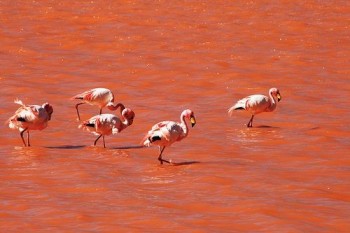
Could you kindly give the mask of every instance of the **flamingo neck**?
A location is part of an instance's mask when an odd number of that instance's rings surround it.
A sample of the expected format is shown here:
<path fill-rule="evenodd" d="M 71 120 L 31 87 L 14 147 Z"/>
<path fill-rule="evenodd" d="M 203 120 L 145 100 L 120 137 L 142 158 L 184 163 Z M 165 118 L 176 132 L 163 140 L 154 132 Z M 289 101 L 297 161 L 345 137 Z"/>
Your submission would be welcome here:
<path fill-rule="evenodd" d="M 269 95 L 271 103 L 269 109 L 271 111 L 272 111 L 276 108 L 277 104 L 276 97 L 274 95 L 273 96 L 271 92 L 269 92 Z"/>
<path fill-rule="evenodd" d="M 132 121 L 131 121 L 122 114 L 121 119 L 121 123 L 122 121 L 121 127 L 122 127 L 120 131 L 126 128 L 132 124 Z"/>
<path fill-rule="evenodd" d="M 128 127 L 130 125 L 128 120 L 123 116 L 122 117 L 119 131 L 121 131 Z"/>
<path fill-rule="evenodd" d="M 122 112 L 125 108 L 125 107 L 122 103 L 114 104 L 113 102 L 109 102 L 107 105 L 107 108 L 112 111 L 116 111 L 119 107 L 120 109 L 120 114 L 122 114 Z"/>
<path fill-rule="evenodd" d="M 188 134 L 189 130 L 187 123 L 185 119 L 185 115 L 182 114 L 180 118 L 181 120 L 181 125 L 184 132 L 184 136 L 185 138 Z"/>

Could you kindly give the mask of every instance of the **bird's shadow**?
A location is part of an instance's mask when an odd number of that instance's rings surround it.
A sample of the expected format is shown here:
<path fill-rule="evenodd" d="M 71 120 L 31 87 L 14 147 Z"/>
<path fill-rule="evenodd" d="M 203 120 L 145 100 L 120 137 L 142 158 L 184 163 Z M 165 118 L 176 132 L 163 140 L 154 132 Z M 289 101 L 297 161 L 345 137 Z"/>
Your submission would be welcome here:
<path fill-rule="evenodd" d="M 265 125 L 261 125 L 257 126 L 254 127 L 254 126 L 251 128 L 269 128 L 274 129 L 272 128 L 276 129 L 280 128 L 280 127 Z"/>
<path fill-rule="evenodd" d="M 142 145 L 127 145 L 125 146 L 120 146 L 108 148 L 111 149 L 137 149 L 148 148 Z"/>
<path fill-rule="evenodd" d="M 186 161 L 184 162 L 171 162 L 170 165 L 175 166 L 181 166 L 186 165 L 197 164 L 201 162 L 197 161 Z"/>
<path fill-rule="evenodd" d="M 60 146 L 48 146 L 44 148 L 53 149 L 78 149 L 86 147 L 85 145 L 64 145 Z"/>

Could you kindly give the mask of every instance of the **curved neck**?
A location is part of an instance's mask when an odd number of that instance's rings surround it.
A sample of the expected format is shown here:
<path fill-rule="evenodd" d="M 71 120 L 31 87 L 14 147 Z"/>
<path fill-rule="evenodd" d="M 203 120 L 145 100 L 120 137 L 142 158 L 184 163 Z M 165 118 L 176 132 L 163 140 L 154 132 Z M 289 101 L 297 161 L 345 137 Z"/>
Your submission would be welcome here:
<path fill-rule="evenodd" d="M 121 131 L 126 128 L 130 125 L 130 123 L 127 118 L 126 118 L 122 115 L 120 119 L 121 121 L 120 127 L 119 131 Z"/>
<path fill-rule="evenodd" d="M 123 129 L 129 126 L 133 123 L 133 116 L 129 116 L 129 118 L 122 114 L 121 116 L 122 126 L 123 124 Z M 124 114 L 126 114 L 125 112 Z"/>
<path fill-rule="evenodd" d="M 115 104 L 112 102 L 111 102 L 107 104 L 107 108 L 112 111 L 116 111 L 119 107 L 120 109 L 120 114 L 122 114 L 122 112 L 125 108 L 125 106 L 121 103 Z"/>
<path fill-rule="evenodd" d="M 269 95 L 271 103 L 269 108 L 271 111 L 275 109 L 277 104 L 277 102 L 275 98 L 277 97 L 273 96 L 271 92 L 269 92 Z"/>
<path fill-rule="evenodd" d="M 185 117 L 182 113 L 180 117 L 182 127 L 185 135 L 183 136 L 187 136 L 189 131 L 189 129 L 187 123 L 185 119 Z"/>

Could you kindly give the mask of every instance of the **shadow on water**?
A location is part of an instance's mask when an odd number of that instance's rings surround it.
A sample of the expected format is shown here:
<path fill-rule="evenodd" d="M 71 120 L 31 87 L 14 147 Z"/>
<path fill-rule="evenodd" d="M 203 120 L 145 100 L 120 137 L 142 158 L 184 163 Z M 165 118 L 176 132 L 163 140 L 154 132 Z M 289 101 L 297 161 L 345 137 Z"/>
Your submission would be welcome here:
<path fill-rule="evenodd" d="M 277 129 L 281 127 L 278 127 L 274 126 L 262 125 L 258 125 L 260 126 L 256 126 L 252 128 L 264 128 Z"/>
<path fill-rule="evenodd" d="M 322 128 L 320 127 L 316 127 L 318 126 L 314 127 L 313 127 L 307 130 L 317 130 Z"/>
<path fill-rule="evenodd" d="M 78 149 L 86 147 L 85 145 L 64 145 L 60 146 L 48 146 L 44 148 L 53 149 Z"/>
<path fill-rule="evenodd" d="M 60 146 L 48 146 L 44 148 L 53 149 L 78 149 L 87 147 L 91 147 L 90 146 L 82 145 L 64 145 Z M 104 149 L 133 149 L 148 148 L 141 145 L 126 145 L 126 146 L 110 147 L 112 148 L 107 147 Z"/>
<path fill-rule="evenodd" d="M 108 148 L 111 149 L 134 149 L 149 148 L 142 145 L 127 145 L 125 146 L 121 146 Z"/>
<path fill-rule="evenodd" d="M 187 161 L 185 162 L 173 162 L 169 165 L 175 166 L 179 166 L 186 165 L 197 164 L 201 162 L 197 161 Z"/>

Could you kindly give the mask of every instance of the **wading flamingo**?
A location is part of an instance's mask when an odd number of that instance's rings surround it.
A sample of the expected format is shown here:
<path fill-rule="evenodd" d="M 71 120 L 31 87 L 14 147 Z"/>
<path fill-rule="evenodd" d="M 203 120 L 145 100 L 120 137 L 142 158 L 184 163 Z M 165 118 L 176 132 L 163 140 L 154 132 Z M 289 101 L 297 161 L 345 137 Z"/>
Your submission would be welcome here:
<path fill-rule="evenodd" d="M 162 165 L 164 163 L 162 162 L 171 163 L 171 162 L 162 158 L 162 154 L 165 148 L 171 145 L 176 141 L 180 141 L 186 137 L 189 133 L 189 129 L 185 120 L 185 119 L 189 119 L 191 123 L 192 127 L 196 124 L 195 116 L 192 110 L 187 109 L 182 112 L 180 117 L 181 123 L 176 122 L 172 121 L 163 121 L 156 124 L 151 129 L 147 134 L 142 141 L 143 145 L 148 147 L 152 144 L 159 146 L 159 154 L 158 159 Z"/>
<path fill-rule="evenodd" d="M 19 130 L 24 146 L 30 146 L 29 133 L 30 130 L 42 130 L 46 128 L 53 112 L 52 106 L 45 102 L 42 106 L 36 105 L 26 105 L 20 100 L 15 100 L 14 103 L 21 105 L 12 117 L 10 117 L 6 123 L 8 123 L 10 128 Z M 27 145 L 22 133 L 27 132 Z"/>
<path fill-rule="evenodd" d="M 106 106 L 111 110 L 114 110 L 115 106 L 113 102 L 114 102 L 114 96 L 112 92 L 108 89 L 104 88 L 96 88 L 84 92 L 82 93 L 72 97 L 71 99 L 75 99 L 82 100 L 82 102 L 78 103 L 75 105 L 79 121 L 80 121 L 80 116 L 78 108 L 79 105 L 86 104 L 95 105 L 99 107 L 100 109 L 100 114 L 102 114 L 102 108 Z"/>
<path fill-rule="evenodd" d="M 279 102 L 281 100 L 281 96 L 279 90 L 276 88 L 271 88 L 269 91 L 269 97 L 259 94 L 249 96 L 244 98 L 240 100 L 235 104 L 231 107 L 228 110 L 229 115 L 232 116 L 234 110 L 244 110 L 249 111 L 252 115 L 250 120 L 247 125 L 247 127 L 252 127 L 254 115 L 264 112 L 270 112 L 274 111 L 277 105 L 276 99 L 276 97 Z"/>
<path fill-rule="evenodd" d="M 97 115 L 93 117 L 79 125 L 79 128 L 82 128 L 96 135 L 98 135 L 97 139 L 93 142 L 95 147 L 97 142 L 102 136 L 108 135 L 120 133 L 123 130 L 129 126 L 132 125 L 135 115 L 135 114 L 132 110 L 128 108 L 124 108 L 122 111 L 121 115 L 122 115 L 121 119 L 116 116 L 117 115 L 109 114 L 105 114 Z M 105 141 L 103 140 L 104 149 L 105 147 Z"/>

